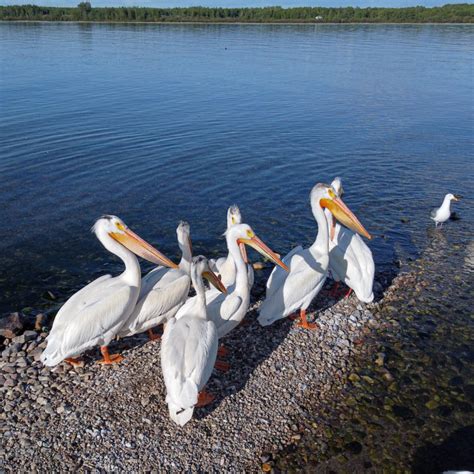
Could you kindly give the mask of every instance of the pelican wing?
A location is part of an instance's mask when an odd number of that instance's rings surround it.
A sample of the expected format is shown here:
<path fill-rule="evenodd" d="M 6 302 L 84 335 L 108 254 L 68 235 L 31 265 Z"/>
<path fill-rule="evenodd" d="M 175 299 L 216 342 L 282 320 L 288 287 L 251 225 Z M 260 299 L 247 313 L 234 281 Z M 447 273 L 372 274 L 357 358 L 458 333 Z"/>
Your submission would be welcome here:
<path fill-rule="evenodd" d="M 134 310 L 122 328 L 119 335 L 123 337 L 142 332 L 164 322 L 174 315 L 186 300 L 190 289 L 190 277 L 183 271 L 178 270 L 167 272 L 155 285 L 149 292 L 140 297 Z"/>
<path fill-rule="evenodd" d="M 176 405 L 183 409 L 196 405 L 198 392 L 205 384 L 210 377 L 217 355 L 217 334 L 215 326 L 212 322 L 197 318 L 188 315 L 177 321 L 173 318 L 168 322 L 163 336 L 161 352 L 163 374 L 167 390 L 167 401 L 171 401 Z"/>
<path fill-rule="evenodd" d="M 270 288 L 267 288 L 267 294 L 259 309 L 259 315 L 258 320 L 263 326 L 271 324 L 277 320 L 287 316 L 300 308 L 306 308 L 321 289 L 327 276 L 327 271 L 328 259 L 320 257 L 321 261 L 312 256 L 308 248 L 298 254 L 293 254 L 289 268 L 290 268 L 290 273 L 285 272 L 285 277 L 279 277 L 279 280 L 274 279 Z"/>
<path fill-rule="evenodd" d="M 275 266 L 267 282 L 266 287 L 266 296 L 268 297 L 280 287 L 283 285 L 289 273 L 283 269 L 279 266 Z M 296 259 L 293 263 L 293 257 L 304 252 L 303 246 L 297 246 L 290 251 L 282 260 L 289 268 L 291 273 L 291 265 L 296 265 Z"/>
<path fill-rule="evenodd" d="M 119 278 L 102 278 L 100 282 L 94 282 L 83 289 L 66 303 L 57 314 L 50 333 L 47 339 L 48 345 L 43 354 L 43 362 L 47 365 L 55 365 L 65 358 L 79 354 L 96 345 L 107 345 L 116 334 L 134 307 L 139 293 L 138 288 L 128 285 Z"/>
<path fill-rule="evenodd" d="M 232 293 L 227 295 L 223 294 L 220 294 L 210 302 L 207 305 L 207 310 L 208 318 L 213 321 L 217 328 L 219 337 L 221 337 L 238 325 L 241 321 L 231 320 L 232 318 L 237 312 L 242 304 L 242 298 Z"/>
<path fill-rule="evenodd" d="M 373 293 L 372 289 L 375 271 L 375 266 L 371 250 L 365 243 L 361 237 L 350 230 L 344 227 L 338 225 L 336 228 L 336 244 L 331 245 L 330 256 L 330 267 L 333 272 L 351 288 L 355 291 L 357 296 L 361 301 L 368 302 L 372 301 L 373 297 Z"/>
<path fill-rule="evenodd" d="M 155 268 L 142 278 L 140 294 L 139 300 L 148 293 L 154 288 L 160 286 L 160 282 L 165 275 L 172 270 L 169 268 L 161 266 Z"/>

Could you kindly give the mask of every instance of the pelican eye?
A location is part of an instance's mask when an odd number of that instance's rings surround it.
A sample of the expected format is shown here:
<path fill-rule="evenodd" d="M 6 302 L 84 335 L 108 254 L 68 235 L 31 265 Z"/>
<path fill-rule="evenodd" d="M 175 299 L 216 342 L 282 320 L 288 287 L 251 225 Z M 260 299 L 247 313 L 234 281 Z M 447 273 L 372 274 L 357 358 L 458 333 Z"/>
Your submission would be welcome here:
<path fill-rule="evenodd" d="M 248 238 L 252 238 L 254 237 L 254 233 L 250 230 L 247 230 L 247 234 Z"/>
<path fill-rule="evenodd" d="M 123 224 L 119 222 L 116 222 L 115 225 L 117 229 L 123 232 L 124 230 L 125 232 L 125 228 Z"/>
<path fill-rule="evenodd" d="M 233 216 L 231 220 L 233 225 L 236 223 L 235 219 Z"/>
<path fill-rule="evenodd" d="M 328 193 L 331 199 L 334 199 L 336 196 L 335 192 L 330 188 L 328 189 Z"/>

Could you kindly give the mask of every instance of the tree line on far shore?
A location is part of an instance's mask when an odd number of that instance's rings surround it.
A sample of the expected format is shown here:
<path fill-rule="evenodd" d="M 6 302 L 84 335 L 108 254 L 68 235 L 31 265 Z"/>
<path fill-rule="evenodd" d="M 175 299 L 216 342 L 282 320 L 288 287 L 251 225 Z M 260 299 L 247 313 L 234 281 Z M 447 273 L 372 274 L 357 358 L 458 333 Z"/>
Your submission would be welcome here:
<path fill-rule="evenodd" d="M 452 4 L 429 8 L 420 6 L 404 8 L 361 8 L 347 7 L 337 8 L 307 7 L 285 8 L 280 7 L 246 8 L 216 8 L 198 7 L 176 8 L 121 7 L 105 8 L 93 8 L 90 2 L 82 2 L 76 7 L 44 7 L 33 5 L 0 6 L 0 20 L 49 21 L 129 22 L 275 22 L 354 23 L 474 23 L 474 4 Z"/>

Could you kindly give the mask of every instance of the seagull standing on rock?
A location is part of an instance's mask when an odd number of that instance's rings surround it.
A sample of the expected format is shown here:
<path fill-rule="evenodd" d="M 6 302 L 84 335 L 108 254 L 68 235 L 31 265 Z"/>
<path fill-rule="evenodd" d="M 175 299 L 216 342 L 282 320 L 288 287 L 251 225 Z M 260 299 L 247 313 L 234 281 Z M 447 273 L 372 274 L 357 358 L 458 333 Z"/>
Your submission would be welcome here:
<path fill-rule="evenodd" d="M 460 197 L 449 193 L 445 195 L 442 205 L 438 208 L 431 210 L 431 219 L 435 222 L 435 226 L 438 227 L 438 224 L 442 224 L 450 218 L 451 214 L 450 206 L 452 201 L 459 201 Z"/>

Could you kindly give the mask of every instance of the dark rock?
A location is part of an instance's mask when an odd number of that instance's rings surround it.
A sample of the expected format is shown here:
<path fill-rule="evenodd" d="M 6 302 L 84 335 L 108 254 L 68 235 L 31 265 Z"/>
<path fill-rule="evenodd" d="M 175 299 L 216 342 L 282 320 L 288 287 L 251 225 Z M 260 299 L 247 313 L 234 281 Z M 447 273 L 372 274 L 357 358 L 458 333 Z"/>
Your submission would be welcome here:
<path fill-rule="evenodd" d="M 414 415 L 413 411 L 409 408 L 404 406 L 398 405 L 394 405 L 393 408 L 393 413 L 398 417 L 404 419 L 411 419 L 415 416 Z"/>
<path fill-rule="evenodd" d="M 21 332 L 24 328 L 24 324 L 22 318 L 18 312 L 14 312 L 7 316 L 0 318 L 0 336 L 11 339 Z"/>
<path fill-rule="evenodd" d="M 345 449 L 349 451 L 354 454 L 360 454 L 362 450 L 362 446 L 359 442 L 355 441 L 353 441 L 345 445 Z"/>

